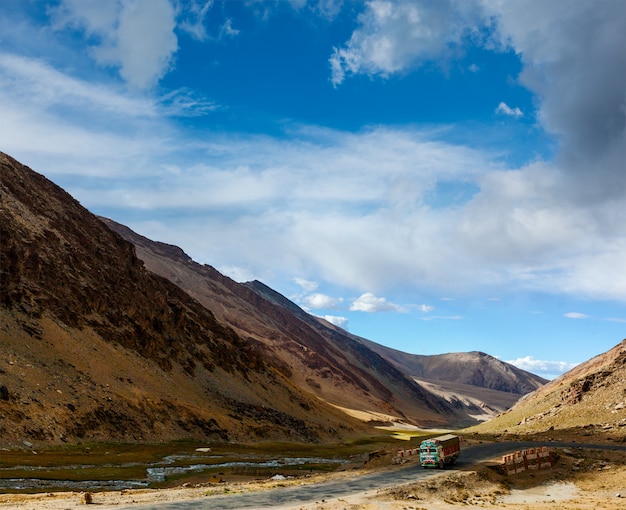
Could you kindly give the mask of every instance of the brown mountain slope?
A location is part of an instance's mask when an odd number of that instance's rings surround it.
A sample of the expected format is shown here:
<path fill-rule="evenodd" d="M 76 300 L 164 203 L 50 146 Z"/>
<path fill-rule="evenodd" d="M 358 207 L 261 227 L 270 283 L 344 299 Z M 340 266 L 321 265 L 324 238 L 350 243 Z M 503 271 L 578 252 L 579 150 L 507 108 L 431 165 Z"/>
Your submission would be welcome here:
<path fill-rule="evenodd" d="M 310 442 L 365 432 L 363 425 L 294 386 L 265 352 L 264 345 L 249 337 L 245 340 L 177 286 L 145 269 L 131 244 L 122 239 L 59 187 L 0 152 L 0 431 L 3 441 L 30 440 L 121 439 L 153 440 L 189 437 L 224 440 L 298 439 Z"/>
<path fill-rule="evenodd" d="M 589 435 L 600 429 L 626 441 L 626 339 L 612 349 L 578 366 L 525 397 L 510 410 L 491 421 L 472 429 L 481 432 L 501 432 L 505 430 L 514 434 L 536 433 L 546 431 L 581 430 L 581 435 Z"/>
<path fill-rule="evenodd" d="M 319 398 L 367 419 L 401 421 L 424 426 L 449 426 L 473 421 L 457 411 L 445 401 L 425 390 L 386 360 L 354 337 L 341 330 L 324 324 L 275 291 L 257 281 L 239 284 L 221 274 L 212 267 L 195 263 L 179 248 L 150 240 L 117 223 L 103 218 L 110 227 L 136 246 L 138 257 L 143 260 L 147 268 L 175 283 L 204 305 L 212 310 L 220 321 L 230 326 L 243 336 L 264 345 L 266 353 L 282 367 L 282 372 L 296 386 L 304 388 Z"/>
<path fill-rule="evenodd" d="M 409 354 L 361 339 L 367 345 L 431 392 L 446 400 L 454 407 L 472 418 L 483 421 L 491 418 L 513 406 L 522 396 L 542 386 L 547 380 L 481 352 L 450 353 L 437 355 L 421 355 Z"/>
<path fill-rule="evenodd" d="M 421 355 L 409 354 L 383 346 L 377 345 L 371 347 L 414 377 L 436 381 L 444 381 L 469 385 L 517 395 L 518 397 L 538 389 L 549 381 L 538 376 L 501 361 L 487 354 L 478 351 L 432 355 Z"/>

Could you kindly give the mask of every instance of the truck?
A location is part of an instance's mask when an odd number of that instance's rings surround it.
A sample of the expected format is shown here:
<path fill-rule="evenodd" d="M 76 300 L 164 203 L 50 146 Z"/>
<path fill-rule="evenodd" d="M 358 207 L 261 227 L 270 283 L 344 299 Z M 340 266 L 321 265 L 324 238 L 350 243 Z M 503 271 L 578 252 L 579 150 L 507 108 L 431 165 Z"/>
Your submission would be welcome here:
<path fill-rule="evenodd" d="M 424 467 L 436 467 L 443 469 L 445 464 L 454 464 L 460 453 L 460 437 L 456 435 L 448 434 L 424 440 L 420 445 L 420 464 Z"/>

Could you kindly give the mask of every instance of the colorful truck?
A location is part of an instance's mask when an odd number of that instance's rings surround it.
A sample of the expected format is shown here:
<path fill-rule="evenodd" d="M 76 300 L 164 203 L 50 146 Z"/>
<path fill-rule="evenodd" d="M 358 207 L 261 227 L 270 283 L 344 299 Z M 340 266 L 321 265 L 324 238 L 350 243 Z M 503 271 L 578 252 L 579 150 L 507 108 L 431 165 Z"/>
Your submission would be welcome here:
<path fill-rule="evenodd" d="M 448 434 L 428 439 L 421 442 L 420 449 L 420 464 L 424 467 L 437 467 L 441 469 L 447 464 L 453 464 L 457 459 L 460 453 L 460 437 L 452 434 Z"/>

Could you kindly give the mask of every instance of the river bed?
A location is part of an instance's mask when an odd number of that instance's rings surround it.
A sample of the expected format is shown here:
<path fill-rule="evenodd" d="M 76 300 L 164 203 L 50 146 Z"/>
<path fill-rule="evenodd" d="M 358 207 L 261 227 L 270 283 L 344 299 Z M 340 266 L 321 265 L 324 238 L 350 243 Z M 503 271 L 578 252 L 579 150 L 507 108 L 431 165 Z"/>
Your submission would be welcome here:
<path fill-rule="evenodd" d="M 331 471 L 348 462 L 348 458 L 335 455 L 328 451 L 316 456 L 313 447 L 290 450 L 286 445 L 268 445 L 263 448 L 226 445 L 212 446 L 189 444 L 153 445 L 97 445 L 67 448 L 60 448 L 40 451 L 33 447 L 16 450 L 0 450 L 0 493 L 24 492 L 118 490 L 154 487 L 164 487 L 185 483 L 186 479 L 194 482 L 209 481 L 224 481 L 229 477 L 249 478 Z"/>

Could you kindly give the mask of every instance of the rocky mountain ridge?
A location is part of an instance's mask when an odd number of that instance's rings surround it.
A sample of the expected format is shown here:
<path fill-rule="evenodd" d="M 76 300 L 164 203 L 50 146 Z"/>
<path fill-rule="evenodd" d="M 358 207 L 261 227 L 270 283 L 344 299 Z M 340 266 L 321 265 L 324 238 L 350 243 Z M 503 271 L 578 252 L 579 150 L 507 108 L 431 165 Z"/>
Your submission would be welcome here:
<path fill-rule="evenodd" d="M 113 221 L 101 218 L 111 228 L 135 244 L 138 257 L 142 259 L 148 269 L 175 283 L 201 303 L 210 308 L 221 322 L 230 326 L 243 337 L 263 344 L 267 353 L 296 386 L 305 388 L 317 397 L 351 413 L 372 421 L 401 421 L 423 426 L 440 426 L 472 422 L 446 402 L 425 390 L 386 360 L 350 335 L 324 324 L 272 289 L 257 281 L 240 284 L 223 275 L 210 266 L 196 263 L 178 249 L 166 244 L 152 241 Z"/>
<path fill-rule="evenodd" d="M 109 219 L 101 218 L 105 223 L 136 246 L 138 255 L 149 269 L 175 283 L 206 306 L 212 309 L 220 321 L 231 326 L 243 336 L 250 335 L 267 346 L 274 359 L 282 359 L 294 384 L 306 387 L 317 396 L 354 414 L 374 420 L 407 421 L 411 423 L 425 423 L 433 409 L 447 409 L 450 425 L 460 426 L 487 419 L 509 408 L 525 393 L 539 387 L 545 380 L 482 353 L 461 353 L 433 356 L 412 355 L 391 349 L 354 335 L 306 312 L 284 296 L 258 281 L 239 284 L 209 266 L 196 263 L 179 248 L 148 239 Z M 429 407 L 415 407 L 415 396 Z"/>
<path fill-rule="evenodd" d="M 414 377 L 432 380 L 449 381 L 510 393 L 521 396 L 539 388 L 548 382 L 546 379 L 518 368 L 513 365 L 501 361 L 494 357 L 480 351 L 449 353 L 434 355 L 417 355 L 404 353 L 386 348 L 372 347 L 382 355 L 391 359 Z"/>
<path fill-rule="evenodd" d="M 324 402 L 293 386 L 283 373 L 283 368 L 266 355 L 262 344 L 238 335 L 233 329 L 218 322 L 213 313 L 169 281 L 147 270 L 136 256 L 133 245 L 122 239 L 59 187 L 8 156 L 0 153 L 0 362 L 0 430 L 4 441 L 26 438 L 42 441 L 63 441 L 81 439 L 118 440 L 156 440 L 189 437 L 225 440 L 265 440 L 273 438 L 316 441 L 367 432 L 367 427 Z"/>

